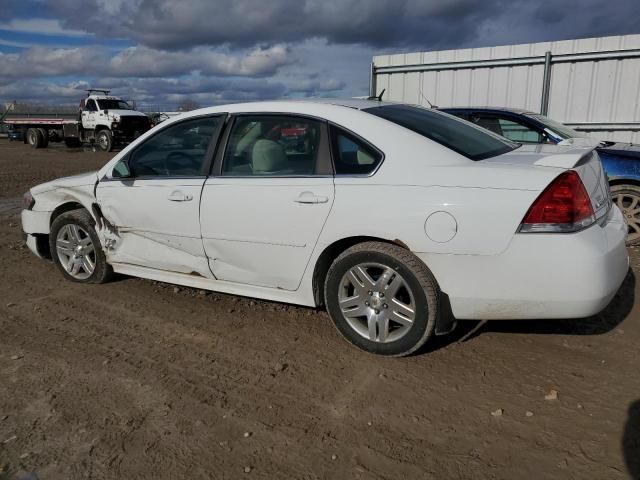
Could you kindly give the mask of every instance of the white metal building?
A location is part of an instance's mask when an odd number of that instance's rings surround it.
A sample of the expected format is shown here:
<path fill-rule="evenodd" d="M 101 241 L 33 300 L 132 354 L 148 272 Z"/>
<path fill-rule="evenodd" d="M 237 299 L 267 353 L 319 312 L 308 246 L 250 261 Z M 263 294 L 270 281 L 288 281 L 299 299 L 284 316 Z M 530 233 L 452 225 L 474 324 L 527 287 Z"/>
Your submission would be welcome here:
<path fill-rule="evenodd" d="M 375 96 L 385 88 L 383 99 L 426 105 L 430 102 L 441 107 L 472 106 L 516 107 L 542 113 L 577 129 L 590 132 L 596 138 L 640 143 L 640 34 L 562 41 L 467 49 L 436 51 L 374 56 L 372 63 L 370 93 Z"/>

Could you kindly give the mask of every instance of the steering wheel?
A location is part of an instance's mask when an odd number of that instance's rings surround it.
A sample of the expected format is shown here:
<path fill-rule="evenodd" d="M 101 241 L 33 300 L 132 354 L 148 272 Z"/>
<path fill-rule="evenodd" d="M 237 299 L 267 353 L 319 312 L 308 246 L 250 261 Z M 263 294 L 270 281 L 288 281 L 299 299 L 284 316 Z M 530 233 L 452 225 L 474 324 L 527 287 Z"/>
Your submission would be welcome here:
<path fill-rule="evenodd" d="M 170 175 L 169 165 L 172 163 L 176 163 L 184 165 L 185 168 L 190 168 L 193 163 L 192 157 L 183 152 L 178 151 L 174 151 L 169 154 L 164 158 L 163 165 L 165 171 L 165 175 L 168 176 Z"/>

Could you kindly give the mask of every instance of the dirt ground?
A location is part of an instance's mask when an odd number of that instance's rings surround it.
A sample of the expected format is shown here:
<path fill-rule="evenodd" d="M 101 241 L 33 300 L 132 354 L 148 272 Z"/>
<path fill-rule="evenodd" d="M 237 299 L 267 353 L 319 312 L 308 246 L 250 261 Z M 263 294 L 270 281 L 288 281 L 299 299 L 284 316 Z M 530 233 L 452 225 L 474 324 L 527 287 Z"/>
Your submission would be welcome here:
<path fill-rule="evenodd" d="M 107 285 L 87 286 L 66 282 L 50 262 L 37 259 L 22 245 L 19 214 L 20 196 L 32 185 L 60 176 L 96 169 L 111 157 L 107 154 L 60 148 L 37 150 L 1 139 L 0 148 L 0 478 L 79 479 L 225 479 L 248 478 L 283 479 L 471 479 L 640 478 L 640 333 L 638 287 L 632 270 L 612 304 L 598 317 L 577 321 L 490 322 L 465 343 L 457 342 L 474 324 L 464 324 L 417 355 L 401 359 L 378 358 L 355 349 L 342 340 L 324 312 L 123 277 Z M 640 254 L 631 249 L 632 268 L 638 273 Z M 545 400 L 551 389 L 559 392 L 557 400 Z"/>

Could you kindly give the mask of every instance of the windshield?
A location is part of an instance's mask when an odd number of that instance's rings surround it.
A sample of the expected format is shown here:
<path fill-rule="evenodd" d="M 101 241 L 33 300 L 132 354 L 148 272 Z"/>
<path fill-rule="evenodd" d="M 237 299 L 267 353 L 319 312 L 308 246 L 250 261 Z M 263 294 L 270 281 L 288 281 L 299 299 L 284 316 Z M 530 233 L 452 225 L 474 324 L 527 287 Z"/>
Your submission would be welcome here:
<path fill-rule="evenodd" d="M 551 119 L 543 115 L 537 114 L 527 114 L 527 116 L 536 120 L 543 124 L 552 131 L 558 135 L 563 139 L 574 138 L 587 138 L 587 134 L 583 132 L 579 132 L 561 123 Z"/>
<path fill-rule="evenodd" d="M 506 153 L 518 147 L 518 143 L 513 142 L 468 122 L 448 114 L 416 106 L 397 104 L 364 109 L 364 111 L 404 127 L 432 140 L 472 160 L 481 160 Z"/>
<path fill-rule="evenodd" d="M 126 102 L 122 100 L 110 99 L 99 99 L 98 102 L 100 110 L 131 110 L 131 106 Z"/>

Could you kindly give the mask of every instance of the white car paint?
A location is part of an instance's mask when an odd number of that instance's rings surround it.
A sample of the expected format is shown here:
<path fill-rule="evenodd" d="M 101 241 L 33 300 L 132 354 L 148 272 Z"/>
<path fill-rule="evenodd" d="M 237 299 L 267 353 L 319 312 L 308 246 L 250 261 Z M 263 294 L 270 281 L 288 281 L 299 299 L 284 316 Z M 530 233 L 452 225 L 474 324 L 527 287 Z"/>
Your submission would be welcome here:
<path fill-rule="evenodd" d="M 359 110 L 367 102 L 346 102 L 348 106 L 312 101 L 280 101 L 221 106 L 194 111 L 169 119 L 141 136 L 96 173 L 50 182 L 30 190 L 36 201 L 33 210 L 22 211 L 23 229 L 28 234 L 47 234 L 52 212 L 66 202 L 76 202 L 91 211 L 95 202 L 113 228 L 98 220 L 98 232 L 109 262 L 117 272 L 205 289 L 312 306 L 317 304 L 313 286 L 315 266 L 323 251 L 336 242 L 351 237 L 372 237 L 409 247 L 430 268 L 443 291 L 448 295 L 454 315 L 460 319 L 555 318 L 578 317 L 597 313 L 611 300 L 627 273 L 628 259 L 624 243 L 627 228 L 616 206 L 608 203 L 608 190 L 599 161 L 591 147 L 527 146 L 491 159 L 475 162 L 437 143 L 397 125 Z M 384 152 L 384 161 L 374 175 L 307 178 L 214 177 L 191 179 L 123 180 L 112 178 L 112 170 L 119 160 L 162 129 L 187 118 L 208 114 L 260 112 L 287 113 L 319 117 L 356 133 Z M 543 189 L 567 168 L 577 170 L 599 215 L 597 224 L 573 234 L 516 234 L 524 215 Z M 317 203 L 296 203 L 299 195 L 313 195 L 324 200 Z M 169 197 L 175 193 L 190 196 L 190 201 L 172 202 Z"/>

